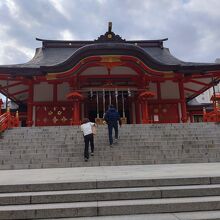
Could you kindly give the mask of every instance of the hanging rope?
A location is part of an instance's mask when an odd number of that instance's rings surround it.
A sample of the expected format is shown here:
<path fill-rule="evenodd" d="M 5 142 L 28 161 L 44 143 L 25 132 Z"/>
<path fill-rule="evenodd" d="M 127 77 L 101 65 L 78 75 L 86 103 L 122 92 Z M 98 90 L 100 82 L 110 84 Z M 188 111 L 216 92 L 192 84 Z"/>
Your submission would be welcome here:
<path fill-rule="evenodd" d="M 99 99 L 98 95 L 99 95 L 97 90 L 96 94 L 96 98 L 97 106 L 97 118 L 99 118 Z"/>
<path fill-rule="evenodd" d="M 103 88 L 103 117 L 104 119 L 105 109 L 105 90 Z"/>
<path fill-rule="evenodd" d="M 125 112 L 124 99 L 124 94 L 122 90 L 122 106 L 123 110 L 122 108 L 123 112 L 123 118 L 125 118 Z"/>
<path fill-rule="evenodd" d="M 109 105 L 111 105 L 111 91 L 109 91 Z"/>
<path fill-rule="evenodd" d="M 116 108 L 118 111 L 118 92 L 116 88 L 115 92 L 115 96 Z"/>

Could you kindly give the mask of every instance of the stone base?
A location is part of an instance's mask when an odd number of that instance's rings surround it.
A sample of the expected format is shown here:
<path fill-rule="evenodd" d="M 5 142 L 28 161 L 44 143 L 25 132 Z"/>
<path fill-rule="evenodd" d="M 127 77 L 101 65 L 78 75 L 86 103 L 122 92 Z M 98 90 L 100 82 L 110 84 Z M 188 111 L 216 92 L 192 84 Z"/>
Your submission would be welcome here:
<path fill-rule="evenodd" d="M 127 124 L 127 119 L 128 118 L 124 117 L 119 118 L 121 119 L 122 124 Z"/>
<path fill-rule="evenodd" d="M 95 118 L 95 123 L 98 125 L 104 125 L 105 124 L 105 120 L 102 118 Z"/>

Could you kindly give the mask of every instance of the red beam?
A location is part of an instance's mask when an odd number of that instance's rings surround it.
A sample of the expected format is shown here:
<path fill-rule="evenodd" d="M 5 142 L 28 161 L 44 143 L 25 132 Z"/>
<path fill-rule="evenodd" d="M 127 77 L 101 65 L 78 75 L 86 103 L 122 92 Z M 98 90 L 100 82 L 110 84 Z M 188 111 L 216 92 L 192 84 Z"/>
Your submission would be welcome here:
<path fill-rule="evenodd" d="M 11 87 L 13 87 L 24 83 L 20 82 L 16 82 L 18 83 L 14 83 L 6 86 L 0 87 L 3 89 L 7 89 Z"/>
<path fill-rule="evenodd" d="M 189 97 L 190 99 L 194 98 L 199 94 L 201 94 L 212 87 L 213 85 L 212 81 L 207 85 L 209 86 L 204 87 L 198 91 L 197 90 L 197 94 L 196 95 L 192 95 Z"/>
<path fill-rule="evenodd" d="M 199 91 L 194 90 L 189 88 L 184 87 L 184 90 L 192 92 L 198 94 Z"/>
<path fill-rule="evenodd" d="M 137 76 L 126 74 L 121 74 L 119 75 L 80 75 L 79 78 L 80 80 L 93 79 L 94 79 L 94 78 L 98 80 L 99 79 L 103 79 L 112 78 L 116 79 L 120 78 L 124 78 L 137 79 Z"/>
<path fill-rule="evenodd" d="M 187 82 L 190 82 L 201 85 L 206 86 L 210 85 L 209 84 L 195 80 L 192 79 Z"/>
<path fill-rule="evenodd" d="M 159 100 L 155 99 L 156 100 L 148 100 L 148 103 L 151 104 L 169 104 L 178 103 L 181 101 L 178 99 L 171 99 L 173 100 L 167 99 L 163 99 Z"/>
<path fill-rule="evenodd" d="M 15 93 L 10 94 L 13 96 L 23 93 L 25 93 L 29 91 L 30 90 L 27 89 L 19 91 Z"/>
<path fill-rule="evenodd" d="M 50 101 L 52 102 L 32 102 L 33 106 L 54 106 L 54 102 Z M 72 106 L 72 101 L 59 101 L 55 104 L 59 105 L 68 106 Z"/>

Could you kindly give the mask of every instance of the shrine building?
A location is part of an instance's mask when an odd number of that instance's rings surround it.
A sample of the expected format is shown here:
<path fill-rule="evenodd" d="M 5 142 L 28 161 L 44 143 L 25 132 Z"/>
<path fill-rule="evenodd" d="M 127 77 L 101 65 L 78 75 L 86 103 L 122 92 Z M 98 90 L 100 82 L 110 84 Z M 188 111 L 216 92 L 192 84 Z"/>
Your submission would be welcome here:
<path fill-rule="evenodd" d="M 56 126 L 80 124 L 81 118 L 88 117 L 92 121 L 101 122 L 105 111 L 107 110 L 109 104 L 113 104 L 118 110 L 122 118 L 124 123 L 132 124 L 143 123 L 174 123 L 187 122 L 189 119 L 187 106 L 187 102 L 191 100 L 211 87 L 217 84 L 220 78 L 220 64 L 214 63 L 203 63 L 185 62 L 176 58 L 170 53 L 169 49 L 164 47 L 164 41 L 169 39 L 149 40 L 126 40 L 113 32 L 110 22 L 108 30 L 104 35 L 99 36 L 96 40 L 80 41 L 74 41 L 35 39 L 42 43 L 41 47 L 36 49 L 33 59 L 26 63 L 14 65 L 0 65 L 0 92 L 22 107 L 22 116 L 28 126 Z"/>

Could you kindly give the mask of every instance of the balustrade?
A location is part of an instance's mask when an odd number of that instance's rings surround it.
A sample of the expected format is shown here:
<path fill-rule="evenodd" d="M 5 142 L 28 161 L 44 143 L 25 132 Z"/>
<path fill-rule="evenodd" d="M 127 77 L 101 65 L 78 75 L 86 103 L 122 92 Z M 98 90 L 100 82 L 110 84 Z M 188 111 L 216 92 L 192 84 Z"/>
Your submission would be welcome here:
<path fill-rule="evenodd" d="M 7 129 L 9 128 L 18 127 L 19 125 L 19 118 L 18 111 L 17 111 L 15 116 L 12 115 L 10 111 L 9 107 L 8 107 L 6 112 L 4 114 L 0 115 L 0 132 L 2 132 Z"/>

